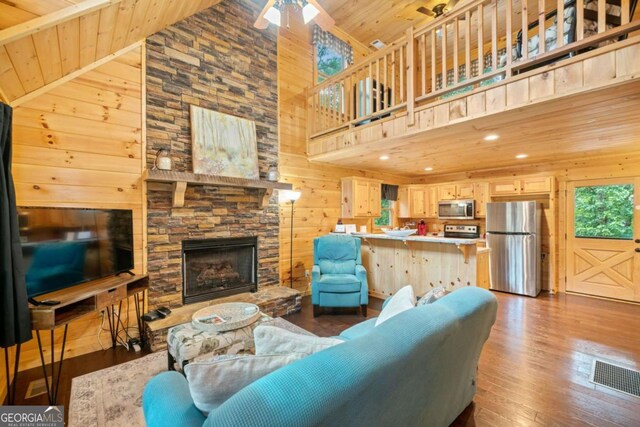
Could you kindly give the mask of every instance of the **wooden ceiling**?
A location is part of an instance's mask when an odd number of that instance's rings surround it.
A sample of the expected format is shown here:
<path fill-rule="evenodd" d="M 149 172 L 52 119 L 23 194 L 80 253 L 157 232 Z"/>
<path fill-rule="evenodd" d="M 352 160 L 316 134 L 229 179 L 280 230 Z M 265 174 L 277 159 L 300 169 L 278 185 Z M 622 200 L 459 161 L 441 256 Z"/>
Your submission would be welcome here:
<path fill-rule="evenodd" d="M 400 38 L 410 26 L 420 26 L 434 18 L 416 11 L 421 6 L 431 8 L 439 3 L 446 3 L 446 0 L 351 0 L 347 1 L 341 0 L 318 0 L 337 23 L 336 25 L 367 46 L 375 39 L 379 39 L 386 43 L 390 43 Z"/>
<path fill-rule="evenodd" d="M 623 153 L 640 153 L 640 121 L 637 117 L 640 110 L 640 81 L 626 84 L 577 96 L 570 97 L 464 122 L 403 139 L 360 145 L 341 151 L 337 156 L 322 161 L 345 167 L 375 170 L 413 178 L 460 172 L 477 171 L 564 160 L 577 160 L 589 156 Z M 501 136 L 497 141 L 487 142 L 482 139 L 491 132 Z M 516 159 L 518 154 L 527 154 L 525 159 Z M 389 156 L 389 160 L 383 161 L 378 158 L 383 155 Z M 432 167 L 434 171 L 426 172 L 425 167 Z"/>
<path fill-rule="evenodd" d="M 123 49 L 174 23 L 220 2 L 219 0 L 0 0 L 0 98 L 9 103 L 41 89 L 51 83 L 117 53 Z"/>

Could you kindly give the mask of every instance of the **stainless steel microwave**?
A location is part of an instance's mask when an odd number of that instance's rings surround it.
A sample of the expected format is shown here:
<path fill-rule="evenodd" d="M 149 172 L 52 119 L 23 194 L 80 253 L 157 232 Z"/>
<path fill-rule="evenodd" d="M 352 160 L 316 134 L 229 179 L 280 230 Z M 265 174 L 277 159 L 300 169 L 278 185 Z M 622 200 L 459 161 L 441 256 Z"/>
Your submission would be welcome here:
<path fill-rule="evenodd" d="M 447 200 L 445 201 L 440 201 L 438 205 L 438 219 L 474 219 L 475 208 L 475 204 L 474 200 Z"/>

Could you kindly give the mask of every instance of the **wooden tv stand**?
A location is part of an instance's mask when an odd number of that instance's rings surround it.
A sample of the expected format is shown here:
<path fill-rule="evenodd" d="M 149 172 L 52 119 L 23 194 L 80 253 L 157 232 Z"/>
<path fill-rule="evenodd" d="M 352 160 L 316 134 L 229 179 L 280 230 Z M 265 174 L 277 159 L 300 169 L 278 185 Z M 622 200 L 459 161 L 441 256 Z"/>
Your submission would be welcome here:
<path fill-rule="evenodd" d="M 122 304 L 128 297 L 133 296 L 140 339 L 144 343 L 144 323 L 141 318 L 145 310 L 145 293 L 148 288 L 148 275 L 131 275 L 126 272 L 119 276 L 111 276 L 101 279 L 95 280 L 46 294 L 37 297 L 38 301 L 52 300 L 60 303 L 54 306 L 29 304 L 32 321 L 32 328 L 36 332 L 42 367 L 50 403 L 52 406 L 56 403 L 69 323 L 83 316 L 105 310 L 108 318 L 112 344 L 115 348 L 121 324 L 120 315 Z M 49 330 L 51 337 L 51 354 L 50 369 L 51 383 L 49 383 L 47 369 L 43 351 L 43 342 L 40 334 L 40 330 Z M 64 326 L 64 332 L 60 356 L 56 373 L 54 329 L 60 326 Z M 118 308 L 117 315 L 115 308 L 116 304 Z"/>

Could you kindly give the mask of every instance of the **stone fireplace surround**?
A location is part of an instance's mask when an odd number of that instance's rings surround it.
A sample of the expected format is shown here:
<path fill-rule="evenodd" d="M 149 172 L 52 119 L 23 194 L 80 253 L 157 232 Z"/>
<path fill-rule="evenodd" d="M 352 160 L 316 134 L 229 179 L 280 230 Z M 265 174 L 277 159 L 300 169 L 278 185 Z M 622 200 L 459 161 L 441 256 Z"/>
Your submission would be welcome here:
<path fill-rule="evenodd" d="M 252 120 L 256 123 L 260 178 L 265 179 L 269 166 L 278 164 L 277 71 L 277 45 L 275 32 L 257 30 L 252 26 L 259 8 L 253 1 L 223 2 L 175 24 L 149 37 L 146 42 L 147 124 L 147 167 L 152 169 L 157 151 L 162 148 L 170 150 L 176 172 L 192 172 L 190 109 L 193 105 Z M 258 237 L 258 290 L 279 284 L 278 257 L 279 218 L 276 192 L 263 208 L 259 208 L 261 191 L 251 188 L 196 185 L 187 185 L 184 207 L 173 207 L 171 183 L 147 182 L 147 237 L 148 271 L 150 280 L 149 303 L 151 309 L 163 305 L 175 308 L 182 306 L 182 241 L 226 237 Z"/>

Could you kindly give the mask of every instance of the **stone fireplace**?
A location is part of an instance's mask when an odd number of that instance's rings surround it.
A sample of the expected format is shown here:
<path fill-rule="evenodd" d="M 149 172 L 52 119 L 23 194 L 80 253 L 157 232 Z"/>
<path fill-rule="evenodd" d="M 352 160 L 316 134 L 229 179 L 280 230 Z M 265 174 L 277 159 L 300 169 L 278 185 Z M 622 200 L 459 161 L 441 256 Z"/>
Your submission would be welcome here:
<path fill-rule="evenodd" d="M 183 288 L 183 303 L 186 304 L 228 296 L 249 291 L 253 292 L 257 291 L 257 237 L 245 237 L 243 238 L 225 238 L 194 240 L 186 240 L 182 242 Z"/>
<path fill-rule="evenodd" d="M 251 120 L 255 125 L 260 179 L 265 180 L 270 166 L 278 164 L 278 132 L 277 47 L 275 31 L 255 30 L 253 23 L 261 8 L 250 0 L 222 2 L 158 32 L 146 39 L 147 168 L 153 168 L 157 150 L 169 149 L 175 172 L 193 173 L 191 138 L 190 106 L 194 105 L 211 110 Z M 260 191 L 254 188 L 189 184 L 184 195 L 184 206 L 177 207 L 172 199 L 172 184 L 159 182 L 147 182 L 147 264 L 150 281 L 149 306 L 153 308 L 163 305 L 176 309 L 186 302 L 217 299 L 236 291 L 261 290 L 279 283 L 279 219 L 276 193 L 263 207 Z M 214 263 L 197 249 L 191 254 L 186 254 L 191 265 L 184 266 L 183 241 L 188 245 L 209 241 L 251 238 L 257 242 L 253 251 L 253 269 L 251 273 L 235 271 L 240 265 L 228 257 Z"/>

